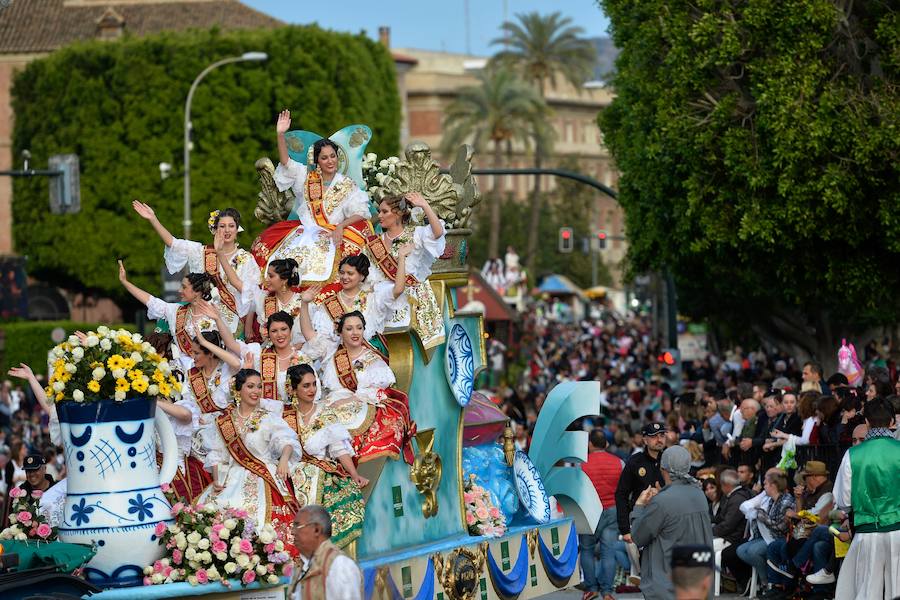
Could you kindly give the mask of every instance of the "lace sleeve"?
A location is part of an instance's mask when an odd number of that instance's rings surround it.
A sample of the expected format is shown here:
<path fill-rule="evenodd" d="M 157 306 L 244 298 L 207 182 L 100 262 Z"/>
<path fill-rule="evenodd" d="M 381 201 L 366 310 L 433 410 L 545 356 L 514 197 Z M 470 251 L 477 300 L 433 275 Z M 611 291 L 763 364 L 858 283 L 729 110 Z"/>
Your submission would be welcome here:
<path fill-rule="evenodd" d="M 347 455 L 354 455 L 354 451 L 351 443 L 351 437 L 347 429 L 342 424 L 333 424 L 324 427 L 308 438 L 303 443 L 304 449 L 311 455 L 319 459 L 328 458 L 336 459 L 340 456 Z"/>
<path fill-rule="evenodd" d="M 290 158 L 286 167 L 279 162 L 275 170 L 274 177 L 274 181 L 279 190 L 282 191 L 292 188 L 296 193 L 298 188 L 302 188 L 307 176 L 307 167 Z"/>
<path fill-rule="evenodd" d="M 184 268 L 187 263 L 189 272 L 204 272 L 203 255 L 203 245 L 197 242 L 175 238 L 171 246 L 166 247 L 163 255 L 166 267 L 171 275 Z"/>
<path fill-rule="evenodd" d="M 329 336 L 321 335 L 317 335 L 312 339 L 307 341 L 302 348 L 302 352 L 312 360 L 316 361 L 324 359 L 332 354 L 336 351 L 338 344 L 337 337 L 333 338 Z"/>
<path fill-rule="evenodd" d="M 327 309 L 323 306 L 318 304 L 314 304 L 310 306 L 310 315 L 312 324 L 319 337 L 325 337 L 337 339 L 335 328 L 335 323 Z"/>
<path fill-rule="evenodd" d="M 204 468 L 208 471 L 212 472 L 214 466 L 230 463 L 230 454 L 227 449 L 215 421 L 201 429 L 201 437 L 203 444 L 208 449 L 204 462 Z"/>
<path fill-rule="evenodd" d="M 165 302 L 152 295 L 147 304 L 147 317 L 152 320 L 165 319 L 169 324 L 170 329 L 173 329 L 175 324 L 175 315 L 178 305 Z"/>
<path fill-rule="evenodd" d="M 270 411 L 264 419 L 262 425 L 269 431 L 269 440 L 268 449 L 271 457 L 277 461 L 280 457 L 285 446 L 290 446 L 292 450 L 291 463 L 299 461 L 302 455 L 302 449 L 298 439 L 297 433 L 279 416 Z"/>
<path fill-rule="evenodd" d="M 401 294 L 398 298 L 394 298 L 393 291 L 393 282 L 383 281 L 374 285 L 373 289 L 367 300 L 366 311 L 366 326 L 365 335 L 369 339 L 378 334 L 383 333 L 387 323 L 393 315 L 396 310 L 402 310 L 408 302 L 406 294 Z"/>
<path fill-rule="evenodd" d="M 357 186 L 354 184 L 352 190 L 342 202 L 335 215 L 335 224 L 349 218 L 355 216 L 367 220 L 371 218 L 370 201 L 369 196 Z"/>
<path fill-rule="evenodd" d="M 255 310 L 256 298 L 256 292 L 260 291 L 260 270 L 255 260 L 249 252 L 242 249 L 238 251 L 238 264 L 236 272 L 243 285 L 240 295 L 237 299 L 239 316 L 244 316 L 249 312 Z"/>

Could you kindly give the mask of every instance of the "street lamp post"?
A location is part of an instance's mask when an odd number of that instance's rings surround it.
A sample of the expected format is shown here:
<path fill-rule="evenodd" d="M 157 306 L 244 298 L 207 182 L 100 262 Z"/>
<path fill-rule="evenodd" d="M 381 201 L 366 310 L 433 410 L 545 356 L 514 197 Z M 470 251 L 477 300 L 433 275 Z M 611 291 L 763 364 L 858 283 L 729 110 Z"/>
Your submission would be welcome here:
<path fill-rule="evenodd" d="M 183 223 L 184 239 L 190 239 L 191 219 L 190 172 L 190 147 L 192 126 L 190 116 L 191 107 L 193 96 L 198 85 L 207 74 L 217 67 L 232 63 L 248 61 L 265 61 L 269 56 L 263 52 L 246 52 L 240 56 L 223 59 L 208 66 L 198 75 L 190 87 L 185 106 L 184 127 L 184 206 Z"/>

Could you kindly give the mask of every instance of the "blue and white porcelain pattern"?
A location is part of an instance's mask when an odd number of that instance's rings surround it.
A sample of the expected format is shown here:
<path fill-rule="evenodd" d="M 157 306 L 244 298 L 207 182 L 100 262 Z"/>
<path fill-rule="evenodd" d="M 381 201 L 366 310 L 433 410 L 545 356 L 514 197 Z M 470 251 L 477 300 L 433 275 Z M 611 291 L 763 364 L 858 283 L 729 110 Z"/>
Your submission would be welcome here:
<path fill-rule="evenodd" d="M 517 492 L 523 506 L 531 517 L 539 523 L 548 523 L 551 518 L 551 504 L 540 475 L 526 453 L 516 450 L 513 467 Z"/>
<path fill-rule="evenodd" d="M 155 418 L 156 400 L 133 399 L 122 402 L 106 401 L 88 404 L 62 403 L 58 409 L 68 471 L 67 490 L 62 522 L 59 527 L 59 540 L 71 543 L 96 544 L 97 553 L 85 567 L 85 576 L 88 581 L 102 587 L 121 587 L 142 584 L 144 568 L 164 554 L 153 533 L 158 522 L 172 523 L 171 508 L 160 487 L 161 475 L 157 467 L 155 435 L 158 427 L 164 456 L 162 481 L 171 481 L 178 452 L 171 425 L 166 417 Z"/>
<path fill-rule="evenodd" d="M 464 407 L 469 404 L 474 390 L 474 352 L 472 343 L 467 332 L 459 323 L 453 325 L 447 340 L 446 353 L 446 372 L 449 383 L 454 396 L 459 405 Z"/>

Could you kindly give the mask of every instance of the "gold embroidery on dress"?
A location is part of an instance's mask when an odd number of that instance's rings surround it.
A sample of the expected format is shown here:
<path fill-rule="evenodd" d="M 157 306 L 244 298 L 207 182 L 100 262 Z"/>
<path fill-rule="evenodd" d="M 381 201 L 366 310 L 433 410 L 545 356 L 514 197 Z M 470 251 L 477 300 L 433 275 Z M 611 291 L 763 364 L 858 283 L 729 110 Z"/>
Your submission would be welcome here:
<path fill-rule="evenodd" d="M 355 185 L 352 179 L 345 177 L 340 181 L 332 185 L 325 193 L 323 200 L 323 207 L 326 213 L 330 216 L 334 211 L 349 194 Z"/>

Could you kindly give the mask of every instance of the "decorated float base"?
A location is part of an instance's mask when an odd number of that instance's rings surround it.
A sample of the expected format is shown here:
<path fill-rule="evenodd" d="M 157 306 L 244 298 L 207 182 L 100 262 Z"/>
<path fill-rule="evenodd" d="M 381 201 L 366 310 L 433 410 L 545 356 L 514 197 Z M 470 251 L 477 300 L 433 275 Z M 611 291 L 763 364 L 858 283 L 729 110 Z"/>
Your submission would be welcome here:
<path fill-rule="evenodd" d="M 147 600 L 161 598 L 174 598 L 201 597 L 205 600 L 285 600 L 289 579 L 283 578 L 280 584 L 262 586 L 257 583 L 252 583 L 243 588 L 239 581 L 232 581 L 230 588 L 218 583 L 212 583 L 200 585 L 194 585 L 184 582 L 159 585 L 112 589 L 83 598 L 94 600 Z"/>
<path fill-rule="evenodd" d="M 572 519 L 562 519 L 543 525 L 511 526 L 501 538 L 490 538 L 462 535 L 360 561 L 363 571 L 366 600 L 410 598 L 417 600 L 506 600 L 536 598 L 579 583 L 577 534 Z"/>

